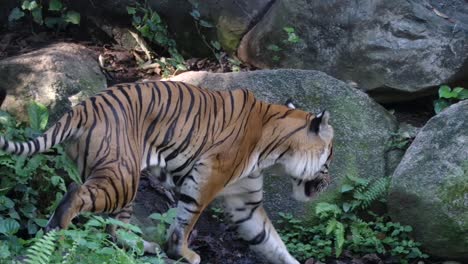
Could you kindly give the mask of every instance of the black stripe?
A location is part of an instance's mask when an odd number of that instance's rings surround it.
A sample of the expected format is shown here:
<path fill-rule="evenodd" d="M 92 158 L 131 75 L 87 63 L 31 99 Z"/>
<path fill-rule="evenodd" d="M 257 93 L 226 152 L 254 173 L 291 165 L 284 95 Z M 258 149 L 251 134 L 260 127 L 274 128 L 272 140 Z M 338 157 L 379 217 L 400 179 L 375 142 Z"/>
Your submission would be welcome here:
<path fill-rule="evenodd" d="M 259 205 L 254 206 L 251 210 L 248 216 L 239 220 L 235 221 L 234 224 L 237 225 L 247 221 L 251 219 L 253 215 L 253 214 L 255 211 L 256 210 L 260 207 L 260 203 Z"/>
<path fill-rule="evenodd" d="M 187 204 L 194 204 L 198 206 L 199 205 L 196 199 L 188 195 L 181 193 L 179 199 L 179 201 L 183 202 Z"/>
<path fill-rule="evenodd" d="M 262 231 L 253 238 L 251 240 L 247 240 L 246 242 L 251 245 L 256 245 L 260 244 L 265 240 L 267 236 L 266 237 L 266 232 L 265 225 L 266 227 L 266 222 L 264 222 Z"/>

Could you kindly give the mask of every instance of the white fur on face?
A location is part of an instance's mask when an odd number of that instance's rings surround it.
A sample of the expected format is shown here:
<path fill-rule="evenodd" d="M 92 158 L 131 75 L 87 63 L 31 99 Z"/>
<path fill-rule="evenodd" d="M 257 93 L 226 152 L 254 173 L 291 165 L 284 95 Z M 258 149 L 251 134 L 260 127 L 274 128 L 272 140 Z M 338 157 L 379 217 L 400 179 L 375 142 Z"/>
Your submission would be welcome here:
<path fill-rule="evenodd" d="M 328 148 L 320 153 L 309 152 L 303 151 L 294 153 L 294 155 L 283 162 L 286 172 L 292 176 L 298 179 L 309 180 L 313 179 L 323 166 L 326 162 L 330 152 Z"/>
<path fill-rule="evenodd" d="M 293 199 L 300 201 L 308 201 L 312 199 L 315 195 L 313 193 L 310 197 L 305 195 L 305 183 L 318 177 L 320 171 L 323 166 L 326 162 L 329 155 L 330 150 L 326 148 L 320 153 L 308 152 L 304 151 L 295 153 L 293 156 L 286 160 L 283 164 L 286 173 L 293 177 L 292 181 L 293 187 Z"/>

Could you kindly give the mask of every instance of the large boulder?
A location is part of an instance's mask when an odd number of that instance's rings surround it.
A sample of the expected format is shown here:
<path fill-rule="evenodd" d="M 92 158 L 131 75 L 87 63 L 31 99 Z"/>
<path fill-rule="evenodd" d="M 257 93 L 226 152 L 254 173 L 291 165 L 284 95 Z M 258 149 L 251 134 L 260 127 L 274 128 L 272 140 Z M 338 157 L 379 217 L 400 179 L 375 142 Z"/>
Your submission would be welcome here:
<path fill-rule="evenodd" d="M 450 107 L 428 121 L 418 134 L 395 171 L 393 176 L 389 199 L 389 211 L 392 219 L 413 226 L 415 237 L 429 254 L 446 258 L 459 258 L 468 261 L 468 99 Z"/>
<path fill-rule="evenodd" d="M 391 133 L 396 131 L 397 125 L 394 117 L 364 93 L 348 85 L 321 72 L 315 71 L 293 70 L 265 70 L 250 72 L 217 74 L 204 72 L 189 72 L 176 76 L 170 80 L 182 81 L 211 89 L 219 90 L 241 88 L 247 88 L 255 93 L 256 97 L 271 103 L 284 103 L 289 97 L 302 109 L 316 113 L 327 108 L 331 113 L 331 122 L 335 130 L 334 159 L 331 166 L 331 173 L 335 178 L 335 183 L 348 174 L 359 175 L 368 178 L 379 178 L 390 175 L 396 166 L 396 162 L 391 162 L 386 144 L 390 139 Z M 300 216 L 310 207 L 302 203 L 296 202 L 291 198 L 290 181 L 282 175 L 273 173 L 265 177 L 266 183 L 266 207 L 271 212 L 293 212 Z M 330 188 L 329 195 L 324 197 L 333 196 L 334 190 Z"/>
<path fill-rule="evenodd" d="M 465 80 L 468 69 L 468 6 L 464 0 L 445 1 L 393 0 L 371 0 L 355 1 L 321 0 L 317 1 L 295 0 L 291 1 L 277 0 L 260 22 L 245 35 L 238 50 L 239 57 L 244 61 L 261 68 L 290 68 L 311 69 L 323 71 L 341 80 L 355 82 L 361 89 L 370 93 L 375 99 L 386 102 L 404 100 L 417 96 L 435 92 L 435 86 L 454 81 Z M 297 43 L 290 43 L 283 27 L 292 27 L 301 40 Z M 271 48 L 274 43 L 277 47 Z"/>
<path fill-rule="evenodd" d="M 57 43 L 28 53 L 0 60 L 0 90 L 7 95 L 1 106 L 2 109 L 14 113 L 20 120 L 27 121 L 27 116 L 26 105 L 31 101 L 36 101 L 48 106 L 51 112 L 51 121 L 55 120 L 68 110 L 72 104 L 77 102 L 86 97 L 106 88 L 106 79 L 102 73 L 95 57 L 87 48 L 81 45 L 68 43 Z"/>

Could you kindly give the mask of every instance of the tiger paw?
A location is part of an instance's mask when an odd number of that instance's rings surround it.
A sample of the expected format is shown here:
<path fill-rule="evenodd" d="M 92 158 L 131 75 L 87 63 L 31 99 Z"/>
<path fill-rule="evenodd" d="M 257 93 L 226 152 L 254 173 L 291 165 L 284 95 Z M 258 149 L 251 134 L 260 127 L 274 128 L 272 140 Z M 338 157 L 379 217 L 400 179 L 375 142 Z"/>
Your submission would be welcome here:
<path fill-rule="evenodd" d="M 201 261 L 201 259 L 199 255 L 193 251 L 187 248 L 187 250 L 186 248 L 182 254 L 184 258 L 188 263 L 193 264 L 199 264 Z"/>
<path fill-rule="evenodd" d="M 171 250 L 166 251 L 166 254 L 172 259 L 180 261 L 182 259 L 191 264 L 199 264 L 201 261 L 201 259 L 199 255 L 193 251 L 187 248 L 184 251 L 183 249 L 181 253 L 177 253 Z"/>
<path fill-rule="evenodd" d="M 144 251 L 145 253 L 152 254 L 159 254 L 157 253 L 162 252 L 161 248 L 157 243 L 151 242 L 144 240 L 143 239 Z"/>

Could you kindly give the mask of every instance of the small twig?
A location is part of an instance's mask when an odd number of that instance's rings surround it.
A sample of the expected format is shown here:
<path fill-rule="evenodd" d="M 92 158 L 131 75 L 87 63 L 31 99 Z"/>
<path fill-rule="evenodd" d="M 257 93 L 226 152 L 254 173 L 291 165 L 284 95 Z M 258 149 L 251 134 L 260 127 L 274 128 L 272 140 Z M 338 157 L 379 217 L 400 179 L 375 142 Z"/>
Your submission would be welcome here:
<path fill-rule="evenodd" d="M 199 35 L 204 43 L 212 52 L 216 59 L 217 59 L 222 71 L 224 72 L 224 65 L 223 67 L 222 63 L 220 59 L 220 56 L 217 56 L 217 52 L 216 51 L 206 40 L 205 36 L 201 34 L 201 32 L 198 25 L 197 21 L 194 18 L 194 23 L 197 31 Z"/>
<path fill-rule="evenodd" d="M 137 52 L 133 51 L 132 53 L 134 56 L 138 64 L 142 64 L 145 63 L 144 59 L 142 58 L 141 57 Z"/>
<path fill-rule="evenodd" d="M 144 70 L 160 67 L 161 65 L 158 63 L 153 63 L 149 64 L 144 64 L 139 67 Z"/>
<path fill-rule="evenodd" d="M 141 37 L 135 32 L 131 30 L 129 30 L 130 33 L 140 47 L 145 53 L 149 62 L 151 59 L 151 55 L 152 51 L 151 50 L 148 46 L 145 40 Z"/>

